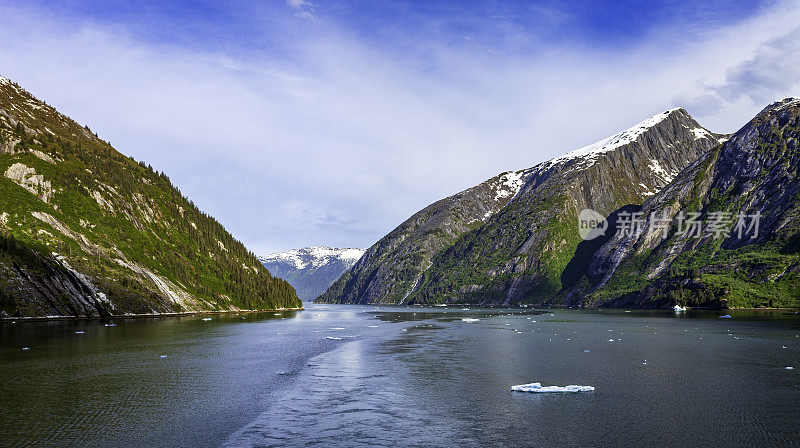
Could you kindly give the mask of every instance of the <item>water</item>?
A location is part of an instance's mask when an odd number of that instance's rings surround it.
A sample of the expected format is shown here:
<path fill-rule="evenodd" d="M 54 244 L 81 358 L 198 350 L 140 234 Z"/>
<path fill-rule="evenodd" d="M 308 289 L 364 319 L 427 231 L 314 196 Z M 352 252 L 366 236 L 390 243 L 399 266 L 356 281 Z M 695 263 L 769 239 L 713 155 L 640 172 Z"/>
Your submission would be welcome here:
<path fill-rule="evenodd" d="M 0 446 L 228 446 L 232 447 L 381 446 L 607 446 L 611 445 L 800 446 L 800 320 L 792 313 L 731 313 L 734 319 L 717 319 L 718 313 L 643 311 L 518 310 L 312 305 L 302 312 L 215 316 L 209 322 L 193 317 L 114 321 L 118 326 L 106 327 L 103 322 L 31 322 L 0 325 Z M 511 392 L 509 386 L 531 382 L 553 385 L 594 385 L 597 391 L 577 394 L 540 395 Z M 466 317 L 480 319 L 472 324 L 461 320 Z"/>

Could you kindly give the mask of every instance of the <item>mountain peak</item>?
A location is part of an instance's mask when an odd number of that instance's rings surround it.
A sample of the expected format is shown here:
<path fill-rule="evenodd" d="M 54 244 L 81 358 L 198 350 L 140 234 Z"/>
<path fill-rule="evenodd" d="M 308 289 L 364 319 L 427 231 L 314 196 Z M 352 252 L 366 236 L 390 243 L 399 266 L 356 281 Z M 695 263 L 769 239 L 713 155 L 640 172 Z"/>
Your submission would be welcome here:
<path fill-rule="evenodd" d="M 297 269 L 303 269 L 312 266 L 317 267 L 336 260 L 342 260 L 354 262 L 358 260 L 363 254 L 365 250 L 356 248 L 334 248 L 326 246 L 315 246 L 313 247 L 307 247 L 269 254 L 260 257 L 261 263 L 280 262 L 284 262 L 292 264 Z"/>
<path fill-rule="evenodd" d="M 587 162 L 593 162 L 601 154 L 613 151 L 619 148 L 634 142 L 641 136 L 649 130 L 657 126 L 668 118 L 673 117 L 678 120 L 689 120 L 695 127 L 691 129 L 696 139 L 708 137 L 714 138 L 713 134 L 700 126 L 694 120 L 683 108 L 679 107 L 656 114 L 623 131 L 589 145 L 577 149 L 563 155 L 555 158 L 546 163 L 548 167 L 563 162 L 570 161 L 576 159 L 583 159 Z"/>
<path fill-rule="evenodd" d="M 800 106 L 800 97 L 788 97 L 781 100 L 771 103 L 760 112 L 757 117 L 762 115 L 781 111 L 786 110 L 792 107 Z"/>

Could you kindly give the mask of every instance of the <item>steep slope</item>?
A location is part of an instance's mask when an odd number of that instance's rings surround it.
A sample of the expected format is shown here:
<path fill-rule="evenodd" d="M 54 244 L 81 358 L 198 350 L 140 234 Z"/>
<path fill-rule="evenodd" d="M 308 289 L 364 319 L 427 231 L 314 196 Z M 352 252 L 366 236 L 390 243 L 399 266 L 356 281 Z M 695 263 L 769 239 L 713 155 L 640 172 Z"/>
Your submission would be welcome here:
<path fill-rule="evenodd" d="M 682 109 L 673 109 L 654 116 L 621 133 L 524 171 L 515 172 L 518 187 L 501 201 L 492 203 L 491 212 L 481 215 L 477 210 L 487 198 L 472 193 L 479 186 L 427 207 L 368 250 L 365 256 L 321 297 L 321 301 L 355 303 L 438 302 L 479 302 L 500 303 L 559 300 L 563 273 L 576 251 L 581 237 L 570 227 L 580 210 L 590 207 L 605 215 L 625 205 L 639 204 L 663 187 L 680 171 L 719 143 L 720 136 L 705 130 Z M 450 205 L 453 199 L 469 197 L 473 212 L 452 225 L 452 220 L 428 221 L 424 217 L 440 215 L 452 216 Z M 424 246 L 407 237 L 408 229 L 425 222 L 425 234 L 445 234 L 435 245 Z M 395 282 L 385 282 L 384 278 L 394 278 Z"/>
<path fill-rule="evenodd" d="M 640 210 L 641 225 L 615 234 L 593 257 L 585 274 L 586 285 L 595 287 L 588 298 L 584 300 L 585 287 L 572 295 L 576 302 L 597 306 L 620 306 L 627 305 L 664 306 L 678 303 L 694 306 L 719 307 L 800 306 L 800 150 L 800 99 L 791 98 L 769 105 L 721 147 L 716 148 L 683 173 L 668 187 L 644 203 Z M 699 228 L 690 224 L 689 217 L 700 223 Z"/>
<path fill-rule="evenodd" d="M 266 255 L 258 259 L 267 269 L 274 276 L 286 279 L 295 289 L 299 297 L 304 301 L 310 301 L 326 291 L 342 274 L 353 266 L 366 250 L 350 248 L 341 249 L 326 247 L 309 247 Z"/>
<path fill-rule="evenodd" d="M 201 211 L 179 193 L 166 176 L 119 153 L 106 142 L 7 79 L 0 77 L 0 175 L 0 312 L 4 316 L 96 316 L 161 313 L 200 310 L 267 309 L 300 307 L 300 303 L 292 287 L 285 281 L 273 278 L 251 253 L 212 218 Z"/>
<path fill-rule="evenodd" d="M 501 209 L 511 200 L 524 183 L 528 175 L 528 171 L 505 172 L 476 186 L 434 203 L 415 214 L 367 250 L 358 262 L 340 277 L 316 302 L 359 303 L 394 303 L 402 301 L 412 289 L 437 253 L 450 246 L 463 234 L 482 225 L 484 221 Z"/>

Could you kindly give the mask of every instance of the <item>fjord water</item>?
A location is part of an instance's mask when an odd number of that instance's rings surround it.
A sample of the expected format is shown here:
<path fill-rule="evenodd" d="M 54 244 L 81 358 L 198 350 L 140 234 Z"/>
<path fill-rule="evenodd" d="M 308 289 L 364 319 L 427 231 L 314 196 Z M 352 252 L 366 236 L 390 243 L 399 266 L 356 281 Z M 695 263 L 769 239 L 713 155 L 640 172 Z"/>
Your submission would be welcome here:
<path fill-rule="evenodd" d="M 99 321 L 0 323 L 0 444 L 4 446 L 454 446 L 603 446 L 616 445 L 741 446 L 745 445 L 790 446 L 800 444 L 800 320 L 793 312 L 752 313 L 732 312 L 733 319 L 718 319 L 719 313 L 603 310 L 525 310 L 309 305 L 307 311 L 216 316 L 204 322 L 201 315 L 172 318 L 114 320 L 115 327 Z M 596 391 L 574 394 L 528 394 L 509 391 L 511 385 L 527 383 L 592 385 Z M 461 321 L 466 317 L 480 319 L 473 323 Z"/>

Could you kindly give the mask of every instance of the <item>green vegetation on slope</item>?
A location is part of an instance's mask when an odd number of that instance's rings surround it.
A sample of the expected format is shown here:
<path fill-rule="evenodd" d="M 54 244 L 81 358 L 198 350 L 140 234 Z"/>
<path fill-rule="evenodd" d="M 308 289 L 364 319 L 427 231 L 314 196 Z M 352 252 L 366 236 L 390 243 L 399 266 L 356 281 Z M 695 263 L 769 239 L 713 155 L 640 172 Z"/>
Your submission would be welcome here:
<path fill-rule="evenodd" d="M 0 310 L 13 315 L 40 315 L 62 309 L 61 303 L 48 304 L 51 294 L 44 290 L 38 298 L 27 297 L 28 292 L 11 273 L 20 262 L 30 266 L 62 266 L 54 254 L 64 258 L 72 268 L 90 278 L 93 285 L 106 296 L 108 302 L 97 312 L 101 314 L 166 312 L 187 310 L 270 309 L 300 306 L 293 288 L 283 280 L 273 278 L 251 253 L 215 220 L 199 210 L 172 185 L 166 175 L 121 154 L 89 131 L 34 99 L 16 85 L 0 83 L 0 171 L 0 207 L 3 241 L 14 241 L 13 245 L 0 246 L 2 269 L 0 273 Z"/>

